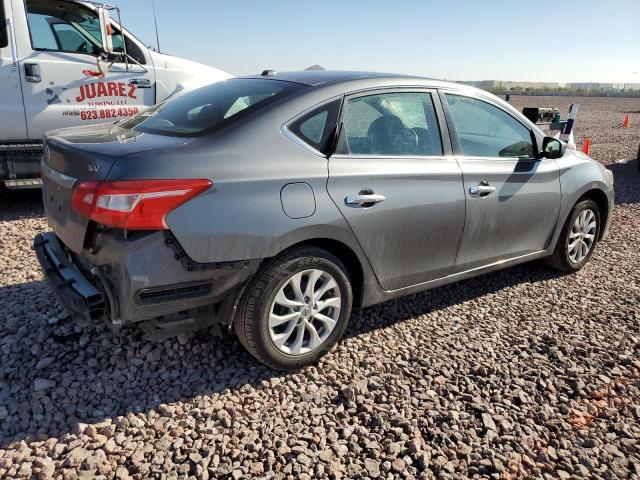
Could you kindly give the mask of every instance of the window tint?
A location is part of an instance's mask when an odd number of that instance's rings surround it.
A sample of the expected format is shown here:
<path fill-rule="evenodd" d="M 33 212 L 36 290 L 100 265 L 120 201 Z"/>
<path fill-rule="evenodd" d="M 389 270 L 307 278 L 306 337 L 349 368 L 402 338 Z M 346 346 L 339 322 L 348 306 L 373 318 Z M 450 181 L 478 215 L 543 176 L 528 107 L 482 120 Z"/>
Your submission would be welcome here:
<path fill-rule="evenodd" d="M 232 79 L 212 84 L 169 99 L 121 123 L 121 127 L 141 132 L 178 136 L 191 136 L 215 130 L 231 124 L 237 120 L 305 87 L 299 84 L 263 79 Z"/>
<path fill-rule="evenodd" d="M 0 0 L 0 49 L 8 46 L 7 22 L 5 20 L 4 8 L 3 1 Z"/>
<path fill-rule="evenodd" d="M 510 115 L 497 107 L 480 100 L 462 96 L 446 94 L 447 101 L 461 146 L 463 154 L 469 156 L 496 157 L 534 157 L 534 152 L 531 131 Z"/>
<path fill-rule="evenodd" d="M 344 109 L 342 130 L 339 148 L 339 153 L 378 155 L 415 155 L 438 156 L 443 154 L 442 143 L 432 98 L 429 93 L 404 92 L 374 95 L 352 99 L 347 102 Z"/>
<path fill-rule="evenodd" d="M 76 4 L 54 0 L 27 0 L 28 23 L 33 48 L 37 50 L 60 51 L 98 55 L 102 50 L 102 38 L 98 16 L 95 12 L 80 7 Z M 114 54 L 109 60 L 124 61 L 122 54 L 124 52 L 122 32 L 114 28 L 112 38 Z M 138 46 L 127 37 L 126 40 L 127 53 L 138 62 L 144 65 L 146 63 L 144 55 Z"/>
<path fill-rule="evenodd" d="M 99 21 L 96 14 L 87 9 L 78 8 L 77 4 L 55 1 L 32 0 L 27 2 L 28 24 L 33 48 L 37 50 L 49 50 L 91 54 L 95 55 L 101 52 L 101 38 L 99 34 Z M 98 31 L 97 37 L 93 32 Z"/>
<path fill-rule="evenodd" d="M 89 53 L 93 51 L 91 44 L 75 29 L 71 25 L 64 23 L 53 23 L 52 27 L 58 40 L 61 50 L 85 53 Z"/>
<path fill-rule="evenodd" d="M 333 139 L 336 126 L 337 118 L 341 102 L 340 100 L 336 100 L 320 107 L 305 115 L 289 126 L 289 130 L 308 144 L 317 150 L 325 154 L 328 154 Z"/>

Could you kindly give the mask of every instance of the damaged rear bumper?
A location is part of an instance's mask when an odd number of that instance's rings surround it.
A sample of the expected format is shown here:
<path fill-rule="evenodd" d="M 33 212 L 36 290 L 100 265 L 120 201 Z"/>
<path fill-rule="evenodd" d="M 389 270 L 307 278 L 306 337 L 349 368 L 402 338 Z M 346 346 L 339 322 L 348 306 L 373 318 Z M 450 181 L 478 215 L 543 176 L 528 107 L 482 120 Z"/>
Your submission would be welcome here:
<path fill-rule="evenodd" d="M 60 301 L 66 308 L 75 320 L 81 323 L 86 323 L 97 320 L 103 317 L 105 313 L 105 295 L 88 280 L 75 266 L 66 255 L 56 235 L 51 232 L 38 234 L 34 240 L 34 246 L 35 252 L 44 274 Z"/>
<path fill-rule="evenodd" d="M 197 325 L 230 324 L 232 311 L 246 282 L 257 270 L 259 262 L 231 262 L 227 264 L 196 264 L 185 258 L 184 253 L 177 251 L 170 235 L 164 232 L 154 232 L 131 238 L 123 238 L 114 233 L 98 233 L 93 241 L 100 248 L 86 249 L 80 254 L 70 251 L 53 232 L 38 234 L 34 241 L 35 251 L 43 271 L 59 299 L 75 320 L 84 323 L 104 318 L 109 324 L 118 326 L 138 322 L 172 325 L 176 322 L 193 325 L 195 316 Z"/>

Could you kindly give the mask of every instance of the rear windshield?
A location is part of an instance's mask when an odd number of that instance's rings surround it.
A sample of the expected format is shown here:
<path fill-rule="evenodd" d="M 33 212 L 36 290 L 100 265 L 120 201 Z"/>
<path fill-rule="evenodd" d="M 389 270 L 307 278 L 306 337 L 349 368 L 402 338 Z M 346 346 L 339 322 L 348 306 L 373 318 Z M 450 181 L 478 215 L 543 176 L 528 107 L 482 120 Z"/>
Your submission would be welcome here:
<path fill-rule="evenodd" d="M 175 136 L 194 136 L 220 129 L 270 104 L 305 87 L 298 84 L 273 80 L 251 79 L 232 79 L 213 84 L 169 99 L 121 123 L 121 126 L 139 132 Z"/>

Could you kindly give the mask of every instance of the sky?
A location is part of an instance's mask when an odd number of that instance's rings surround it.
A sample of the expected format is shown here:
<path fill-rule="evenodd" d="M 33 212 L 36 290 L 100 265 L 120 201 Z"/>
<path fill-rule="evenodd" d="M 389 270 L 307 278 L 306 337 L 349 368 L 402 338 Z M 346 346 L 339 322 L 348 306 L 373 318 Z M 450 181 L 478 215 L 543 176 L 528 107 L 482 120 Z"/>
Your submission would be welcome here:
<path fill-rule="evenodd" d="M 328 69 L 380 71 L 412 74 L 454 80 L 473 80 L 492 79 L 518 81 L 593 82 L 640 82 L 640 0 L 361 0 L 233 0 L 229 1 L 155 0 L 161 51 L 210 65 L 235 75 L 252 74 L 267 68 L 281 71 L 303 69 L 316 63 Z M 151 0 L 116 0 L 121 9 L 123 25 L 147 45 L 156 45 Z"/>

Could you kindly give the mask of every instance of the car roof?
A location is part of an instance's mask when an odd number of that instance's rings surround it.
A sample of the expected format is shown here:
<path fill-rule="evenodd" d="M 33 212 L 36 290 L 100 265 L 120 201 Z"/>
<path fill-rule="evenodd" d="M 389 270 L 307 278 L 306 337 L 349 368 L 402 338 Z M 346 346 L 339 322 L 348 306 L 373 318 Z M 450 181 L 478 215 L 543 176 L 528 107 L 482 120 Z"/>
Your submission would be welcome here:
<path fill-rule="evenodd" d="M 486 91 L 470 86 L 454 82 L 412 75 L 377 72 L 325 70 L 311 70 L 278 72 L 270 70 L 266 70 L 264 75 L 251 75 L 237 78 L 244 78 L 285 81 L 313 87 L 312 90 L 328 88 L 331 94 L 342 93 L 346 91 L 370 88 L 403 87 L 412 87 L 417 86 L 431 88 L 443 88 L 474 96 L 491 99 L 510 111 L 524 122 L 529 124 L 541 134 L 544 135 L 540 129 L 517 110 L 513 105 Z"/>
<path fill-rule="evenodd" d="M 265 71 L 270 73 L 266 75 L 251 75 L 240 78 L 255 78 L 279 80 L 303 84 L 309 86 L 317 86 L 331 84 L 347 83 L 369 79 L 376 80 L 387 80 L 394 84 L 402 83 L 419 84 L 427 83 L 441 86 L 445 85 L 458 86 L 461 84 L 412 75 L 377 72 L 355 71 L 323 70 L 305 70 L 301 71 L 287 71 L 283 72 Z"/>

